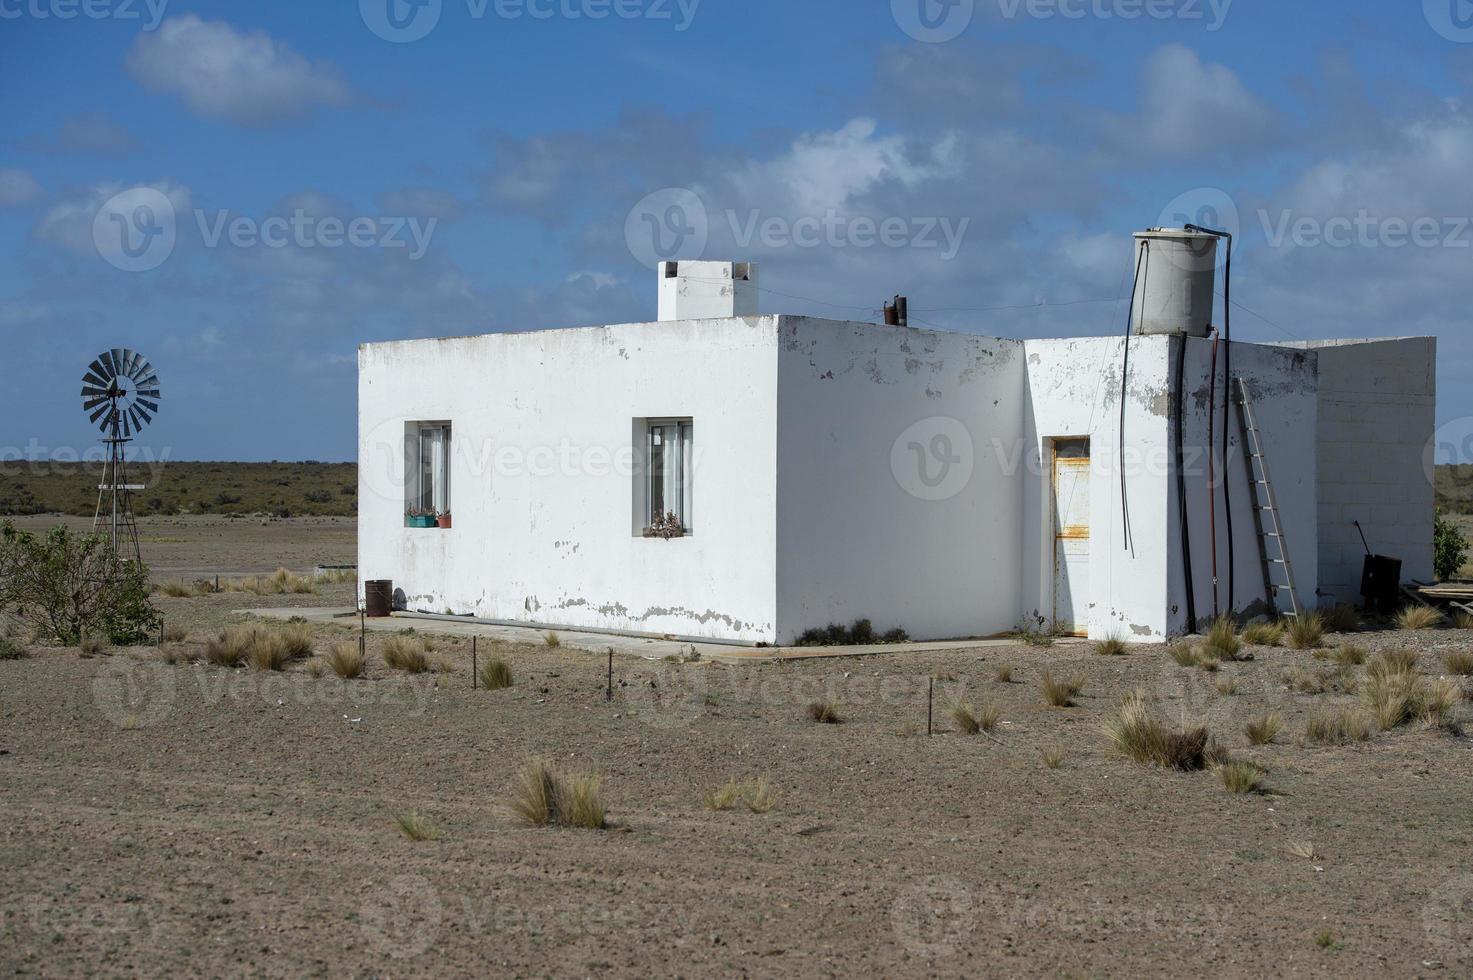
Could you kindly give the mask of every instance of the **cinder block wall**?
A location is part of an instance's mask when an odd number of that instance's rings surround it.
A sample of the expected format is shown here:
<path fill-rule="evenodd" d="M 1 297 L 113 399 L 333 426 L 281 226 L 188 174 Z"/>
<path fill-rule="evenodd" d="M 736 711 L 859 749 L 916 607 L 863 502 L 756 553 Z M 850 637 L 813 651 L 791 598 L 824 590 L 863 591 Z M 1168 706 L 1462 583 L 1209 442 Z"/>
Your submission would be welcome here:
<path fill-rule="evenodd" d="M 1436 393 L 1435 388 L 1436 339 L 1428 337 L 1361 341 L 1313 341 L 1303 345 L 1319 352 L 1318 460 L 1319 464 L 1319 590 L 1322 604 L 1359 600 L 1360 578 L 1365 551 L 1353 522 L 1360 521 L 1373 552 L 1403 560 L 1403 581 L 1432 579 L 1434 489 L 1424 469 L 1424 453 L 1435 428 Z"/>

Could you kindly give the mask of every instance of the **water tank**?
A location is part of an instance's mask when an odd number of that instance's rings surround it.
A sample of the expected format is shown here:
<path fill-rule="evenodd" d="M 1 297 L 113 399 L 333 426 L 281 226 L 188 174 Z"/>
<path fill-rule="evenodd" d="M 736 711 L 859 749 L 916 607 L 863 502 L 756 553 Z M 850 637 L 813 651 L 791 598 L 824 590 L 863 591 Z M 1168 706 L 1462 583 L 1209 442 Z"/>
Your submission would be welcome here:
<path fill-rule="evenodd" d="M 1132 314 L 1133 332 L 1138 335 L 1180 334 L 1202 337 L 1209 335 L 1214 305 L 1217 240 L 1215 236 L 1178 228 L 1155 228 L 1135 234 L 1136 263 L 1136 299 Z"/>

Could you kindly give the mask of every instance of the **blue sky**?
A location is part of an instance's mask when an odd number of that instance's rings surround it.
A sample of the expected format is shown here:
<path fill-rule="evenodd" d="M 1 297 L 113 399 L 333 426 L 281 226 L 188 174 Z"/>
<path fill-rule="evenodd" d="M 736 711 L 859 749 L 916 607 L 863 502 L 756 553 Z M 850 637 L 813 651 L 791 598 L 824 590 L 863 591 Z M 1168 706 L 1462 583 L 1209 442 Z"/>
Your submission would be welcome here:
<path fill-rule="evenodd" d="M 83 368 L 100 349 L 128 345 L 148 353 L 165 381 L 165 408 L 142 448 L 175 459 L 351 459 L 355 448 L 355 345 L 368 340 L 653 319 L 655 224 L 681 204 L 682 255 L 759 261 L 765 310 L 874 320 L 885 296 L 908 293 L 915 322 L 1014 337 L 1118 332 L 1133 231 L 1186 215 L 1237 227 L 1233 331 L 1240 340 L 1435 333 L 1440 339 L 1439 422 L 1452 432 L 1473 431 L 1473 350 L 1466 327 L 1473 283 L 1473 5 L 1463 0 L 847 0 L 434 0 L 191 2 L 176 0 L 0 0 L 0 78 L 8 94 L 0 140 L 1 456 L 78 453 L 95 443 L 76 398 Z M 103 239 L 138 213 L 172 214 L 171 233 L 135 260 Z M 864 232 L 888 222 L 893 233 L 878 243 Z"/>

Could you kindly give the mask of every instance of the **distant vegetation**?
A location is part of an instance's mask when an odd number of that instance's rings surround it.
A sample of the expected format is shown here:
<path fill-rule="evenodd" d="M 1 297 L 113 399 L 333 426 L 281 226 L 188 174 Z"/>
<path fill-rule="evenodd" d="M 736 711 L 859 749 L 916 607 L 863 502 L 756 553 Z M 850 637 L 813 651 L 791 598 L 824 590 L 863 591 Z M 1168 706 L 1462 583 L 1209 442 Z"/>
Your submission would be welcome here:
<path fill-rule="evenodd" d="M 1453 466 L 1438 466 L 1436 474 L 1436 502 L 1438 510 L 1473 515 L 1473 463 Z"/>
<path fill-rule="evenodd" d="M 147 487 L 134 495 L 135 512 L 138 516 L 191 514 L 297 516 L 352 516 L 357 510 L 357 468 L 355 463 L 234 463 L 174 462 L 134 464 L 128 470 L 128 482 Z M 87 516 L 94 514 L 102 471 L 102 464 L 7 461 L 0 462 L 0 516 L 54 513 Z"/>

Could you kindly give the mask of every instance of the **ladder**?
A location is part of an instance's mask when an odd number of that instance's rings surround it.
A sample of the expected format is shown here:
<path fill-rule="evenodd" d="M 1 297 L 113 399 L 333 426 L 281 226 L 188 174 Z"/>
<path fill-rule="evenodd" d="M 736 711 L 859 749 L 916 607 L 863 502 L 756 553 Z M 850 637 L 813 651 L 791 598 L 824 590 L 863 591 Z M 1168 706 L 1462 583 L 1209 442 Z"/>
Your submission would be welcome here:
<path fill-rule="evenodd" d="M 1247 452 L 1249 481 L 1253 490 L 1253 510 L 1264 574 L 1265 594 L 1276 613 L 1297 618 L 1301 615 L 1289 549 L 1270 475 L 1269 466 L 1248 383 L 1242 376 L 1237 378 L 1239 413 Z M 1282 572 L 1282 581 L 1275 581 L 1275 571 Z M 1280 596 L 1287 597 L 1288 609 L 1281 600 Z"/>

